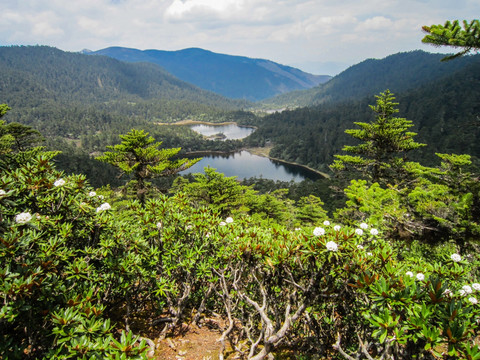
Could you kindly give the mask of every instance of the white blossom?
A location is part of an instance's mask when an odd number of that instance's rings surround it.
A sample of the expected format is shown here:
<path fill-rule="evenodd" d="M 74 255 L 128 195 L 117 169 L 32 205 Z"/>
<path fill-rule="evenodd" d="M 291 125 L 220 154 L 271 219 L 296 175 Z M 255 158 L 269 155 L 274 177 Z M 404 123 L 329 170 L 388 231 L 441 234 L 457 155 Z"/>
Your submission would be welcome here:
<path fill-rule="evenodd" d="M 6 192 L 2 189 L 0 189 L 0 196 L 2 196 L 6 195 Z"/>
<path fill-rule="evenodd" d="M 98 198 L 101 200 L 105 199 L 104 198 L 104 196 L 102 195 L 98 195 Z"/>
<path fill-rule="evenodd" d="M 416 278 L 418 281 L 423 281 L 425 278 L 424 274 L 422 273 L 417 273 Z"/>
<path fill-rule="evenodd" d="M 330 225 L 330 222 L 327 220 L 326 219 L 323 223 L 323 225 L 328 226 Z"/>
<path fill-rule="evenodd" d="M 92 197 L 96 196 L 96 192 L 94 191 L 90 191 L 88 195 L 91 197 Z"/>
<path fill-rule="evenodd" d="M 96 210 L 97 213 L 100 212 L 108 210 L 112 209 L 111 208 L 111 207 L 109 203 L 104 203 L 100 205 Z"/>
<path fill-rule="evenodd" d="M 356 229 L 355 232 L 355 234 L 359 235 L 359 236 L 363 235 L 363 230 L 361 229 Z"/>
<path fill-rule="evenodd" d="M 478 283 L 473 283 L 471 287 L 476 291 L 480 291 L 480 284 Z"/>
<path fill-rule="evenodd" d="M 161 230 L 163 225 L 162 224 L 161 222 L 157 222 L 156 226 L 158 230 Z"/>
<path fill-rule="evenodd" d="M 462 296 L 462 297 L 466 295 L 466 294 L 465 290 L 461 289 L 459 291 L 460 296 Z"/>
<path fill-rule="evenodd" d="M 367 256 L 373 256 L 373 253 L 371 252 L 367 252 Z"/>
<path fill-rule="evenodd" d="M 188 230 L 190 230 L 194 227 L 191 225 L 187 225 L 186 228 Z"/>
<path fill-rule="evenodd" d="M 365 248 L 361 245 L 357 245 L 357 249 L 361 250 Z"/>
<path fill-rule="evenodd" d="M 456 262 L 460 262 L 461 260 L 461 256 L 458 254 L 455 253 L 450 256 L 450 257 L 452 261 Z"/>
<path fill-rule="evenodd" d="M 471 294 L 473 292 L 472 288 L 468 285 L 464 285 L 463 287 L 462 285 L 462 288 L 465 292 L 467 294 Z"/>
<path fill-rule="evenodd" d="M 295 231 L 301 231 L 301 228 L 297 228 L 299 227 L 295 228 Z"/>
<path fill-rule="evenodd" d="M 341 228 L 341 226 L 339 225 L 335 225 L 334 228 L 334 230 L 338 232 Z"/>
<path fill-rule="evenodd" d="M 226 223 L 233 223 L 233 221 L 234 221 L 232 217 L 227 217 L 225 220 Z"/>
<path fill-rule="evenodd" d="M 21 224 L 25 224 L 29 222 L 32 218 L 32 215 L 28 212 L 23 212 L 21 213 L 16 215 L 15 220 L 16 223 Z"/>
<path fill-rule="evenodd" d="M 325 230 L 321 227 L 316 227 L 313 231 L 313 235 L 316 236 L 321 236 L 325 234 Z"/>
<path fill-rule="evenodd" d="M 474 297 L 469 297 L 468 300 L 470 303 L 474 304 L 474 305 L 478 303 L 478 300 Z"/>
<path fill-rule="evenodd" d="M 412 271 L 407 271 L 405 274 L 410 277 L 413 277 L 414 275 Z"/>
<path fill-rule="evenodd" d="M 368 226 L 366 223 L 361 223 L 360 226 L 360 228 L 365 230 L 366 228 L 367 230 Z"/>
<path fill-rule="evenodd" d="M 379 233 L 377 229 L 373 228 L 370 230 L 370 234 L 375 236 L 379 234 L 377 233 Z"/>
<path fill-rule="evenodd" d="M 444 290 L 443 295 L 445 296 L 449 296 L 449 298 L 452 294 L 452 291 L 451 290 L 447 288 L 447 289 Z"/>
<path fill-rule="evenodd" d="M 62 186 L 66 184 L 64 183 L 66 183 L 64 179 L 60 178 L 61 179 L 56 180 L 53 185 L 56 187 Z"/>
<path fill-rule="evenodd" d="M 225 226 L 227 224 L 223 221 L 221 221 L 219 225 L 221 226 Z"/>
<path fill-rule="evenodd" d="M 332 251 L 336 251 L 338 250 L 338 246 L 335 242 L 331 241 L 330 241 L 326 243 L 326 246 L 327 250 Z"/>

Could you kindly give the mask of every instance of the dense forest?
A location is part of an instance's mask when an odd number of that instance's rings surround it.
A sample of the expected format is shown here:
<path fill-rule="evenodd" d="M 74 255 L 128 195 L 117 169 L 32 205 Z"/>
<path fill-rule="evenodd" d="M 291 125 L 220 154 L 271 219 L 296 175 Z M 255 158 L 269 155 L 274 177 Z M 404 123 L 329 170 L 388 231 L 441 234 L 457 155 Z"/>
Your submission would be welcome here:
<path fill-rule="evenodd" d="M 409 91 L 395 94 L 399 103 L 400 115 L 413 121 L 420 141 L 427 143 L 428 147 L 422 149 L 412 155 L 414 160 L 422 160 L 431 165 L 435 162 L 435 152 L 467 153 L 473 156 L 475 163 L 480 156 L 480 149 L 476 140 L 480 135 L 480 106 L 478 100 L 480 96 L 480 57 L 470 58 L 471 63 L 453 74 L 440 80 L 434 81 Z M 373 95 L 359 100 L 327 104 L 284 111 L 270 115 L 262 119 L 257 131 L 251 135 L 248 141 L 261 144 L 268 140 L 275 145 L 270 154 L 275 157 L 304 164 L 327 172 L 335 154 L 339 152 L 348 139 L 344 131 L 354 122 L 365 122 L 371 120 L 372 115 L 368 106 L 374 99 Z M 391 91 L 397 86 L 392 86 Z"/>

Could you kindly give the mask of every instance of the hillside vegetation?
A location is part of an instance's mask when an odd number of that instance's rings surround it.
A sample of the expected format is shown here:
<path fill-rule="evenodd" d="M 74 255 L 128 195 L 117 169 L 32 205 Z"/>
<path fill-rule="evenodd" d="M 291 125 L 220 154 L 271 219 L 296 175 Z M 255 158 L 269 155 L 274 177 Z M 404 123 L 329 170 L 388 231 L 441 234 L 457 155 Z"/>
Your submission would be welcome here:
<path fill-rule="evenodd" d="M 12 359 L 133 359 L 162 358 L 162 353 L 156 353 L 154 340 L 175 335 L 182 326 L 209 326 L 212 316 L 220 316 L 224 321 L 217 323 L 219 359 L 235 356 L 258 360 L 276 357 L 346 359 L 409 359 L 419 356 L 425 360 L 480 358 L 480 349 L 473 342 L 480 335 L 478 295 L 480 288 L 478 245 L 480 202 L 478 175 L 469 171 L 469 155 L 440 154 L 441 166 L 431 168 L 406 160 L 404 153 L 416 151 L 415 134 L 407 129 L 413 124 L 398 117 L 391 93 L 378 94 L 376 105 L 371 105 L 375 119 L 350 132 L 361 144 L 345 148 L 356 156 L 338 158 L 355 166 L 358 175 L 341 165 L 338 170 L 356 178 L 344 190 L 348 202 L 328 216 L 319 197 L 311 195 L 294 202 L 285 198 L 285 189 L 262 195 L 211 168 L 189 180 L 179 177 L 167 196 L 146 180 L 150 177 L 145 168 L 165 176 L 172 165 L 168 159 L 177 149 L 155 150 L 159 146 L 142 131 L 130 131 L 113 150 L 123 157 L 112 154 L 102 158 L 125 171 L 139 174 L 125 186 L 116 190 L 91 188 L 83 175 L 67 175 L 57 170 L 53 162 L 56 153 L 32 146 L 32 129 L 0 121 L 0 295 L 0 357 Z M 7 105 L 0 105 L 0 117 L 8 111 Z M 371 143 L 370 137 L 382 139 Z"/>
<path fill-rule="evenodd" d="M 395 94 L 400 104 L 399 108 L 401 116 L 413 121 L 420 141 L 429 144 L 412 156 L 415 160 L 422 160 L 431 165 L 437 161 L 434 153 L 439 152 L 467 153 L 473 156 L 475 163 L 480 156 L 480 148 L 476 140 L 480 135 L 479 117 L 480 113 L 480 58 L 476 56 L 466 59 L 462 68 L 451 73 L 438 72 L 440 79 L 428 82 L 425 78 L 422 85 Z M 354 122 L 369 122 L 372 116 L 368 108 L 373 98 L 373 94 L 365 98 L 356 97 L 344 102 L 327 102 L 321 105 L 283 111 L 264 117 L 256 132 L 249 137 L 248 141 L 261 144 L 269 141 L 275 144 L 270 155 L 283 159 L 307 165 L 323 171 L 328 171 L 333 159 L 333 155 L 340 152 L 343 145 L 349 137 L 344 132 Z M 395 75 L 404 78 L 414 77 L 416 72 L 394 72 L 388 83 L 392 86 L 384 88 L 394 92 L 396 88 L 405 89 L 407 83 L 395 81 Z M 350 90 L 364 86 L 364 81 L 356 81 L 347 86 L 337 87 L 348 94 Z M 380 67 L 364 74 L 360 72 L 356 73 L 358 77 L 376 76 L 384 66 L 382 62 L 377 62 Z M 435 56 L 436 61 L 441 65 L 440 58 Z M 373 91 L 374 86 L 367 91 Z"/>
<path fill-rule="evenodd" d="M 449 76 L 469 65 L 480 61 L 478 56 L 472 56 L 461 58 L 453 62 L 440 62 L 444 55 L 428 53 L 418 50 L 409 52 L 395 54 L 382 59 L 368 59 L 347 69 L 326 83 L 308 90 L 298 91 L 278 96 L 271 99 L 267 99 L 260 103 L 265 108 L 286 108 L 312 106 L 328 103 L 343 102 L 347 100 L 356 100 L 372 96 L 386 89 L 400 93 L 420 87 L 426 84 Z"/>

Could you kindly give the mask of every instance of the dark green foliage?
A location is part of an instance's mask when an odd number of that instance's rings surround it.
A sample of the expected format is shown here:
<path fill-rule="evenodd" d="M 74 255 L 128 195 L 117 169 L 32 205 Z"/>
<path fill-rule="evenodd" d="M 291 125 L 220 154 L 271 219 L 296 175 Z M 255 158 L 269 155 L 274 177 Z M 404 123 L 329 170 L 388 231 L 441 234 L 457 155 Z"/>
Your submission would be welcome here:
<path fill-rule="evenodd" d="M 397 184 L 402 181 L 405 176 L 404 166 L 407 159 L 406 153 L 426 145 L 414 141 L 413 138 L 417 133 L 406 131 L 413 126 L 412 121 L 394 116 L 399 110 L 395 107 L 399 104 L 394 102 L 395 97 L 387 90 L 376 97 L 377 101 L 375 106 L 370 105 L 371 110 L 375 113 L 375 120 L 369 123 L 354 122 L 361 129 L 351 129 L 344 131 L 361 142 L 357 145 L 344 146 L 343 150 L 357 155 L 335 155 L 336 159 L 331 168 L 335 171 L 349 171 L 356 170 L 364 177 L 369 178 L 373 182 L 379 182 L 383 184 Z"/>
<path fill-rule="evenodd" d="M 137 196 L 141 203 L 144 205 L 148 189 L 150 185 L 147 181 L 154 178 L 173 175 L 190 167 L 201 159 L 185 159 L 169 160 L 180 151 L 180 148 L 174 148 L 158 149 L 162 143 L 157 141 L 142 130 L 133 129 L 125 135 L 120 135 L 121 143 L 107 148 L 111 150 L 96 158 L 98 160 L 112 165 L 119 168 L 123 174 L 133 174 Z"/>
<path fill-rule="evenodd" d="M 442 61 L 451 60 L 467 54 L 472 51 L 476 51 L 480 50 L 480 23 L 477 19 L 470 22 L 464 21 L 461 26 L 458 20 L 452 22 L 448 21 L 443 25 L 422 26 L 422 30 L 429 34 L 422 39 L 422 42 L 434 45 L 435 46 L 446 46 L 463 49 L 461 51 L 453 55 L 448 56 L 442 59 Z"/>

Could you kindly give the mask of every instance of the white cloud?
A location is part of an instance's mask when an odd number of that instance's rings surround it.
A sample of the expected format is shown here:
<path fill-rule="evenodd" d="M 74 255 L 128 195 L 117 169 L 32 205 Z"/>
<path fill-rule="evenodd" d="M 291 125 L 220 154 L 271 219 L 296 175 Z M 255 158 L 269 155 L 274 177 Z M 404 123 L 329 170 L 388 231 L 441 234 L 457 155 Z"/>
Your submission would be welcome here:
<path fill-rule="evenodd" d="M 242 8 L 244 1 L 242 0 L 174 0 L 172 4 L 166 9 L 165 15 L 167 19 L 180 20 L 200 16 L 204 16 L 209 14 L 213 14 L 220 17 L 231 17 L 231 15 Z"/>
<path fill-rule="evenodd" d="M 391 27 L 393 23 L 392 20 L 383 16 L 374 16 L 376 17 L 369 18 L 357 26 L 357 31 L 370 30 L 387 30 Z"/>

